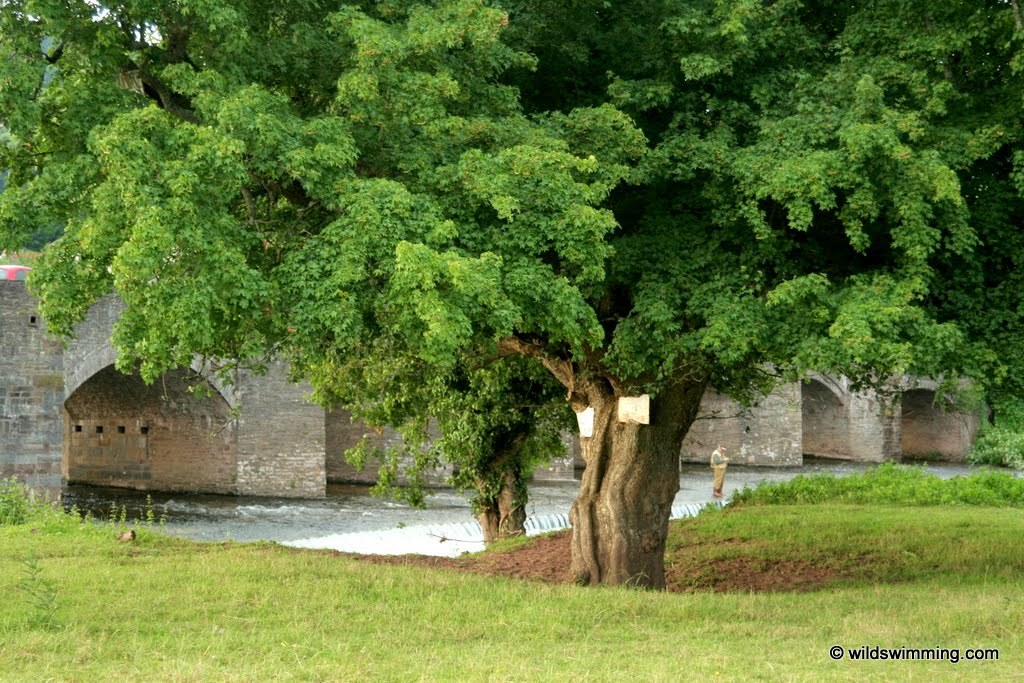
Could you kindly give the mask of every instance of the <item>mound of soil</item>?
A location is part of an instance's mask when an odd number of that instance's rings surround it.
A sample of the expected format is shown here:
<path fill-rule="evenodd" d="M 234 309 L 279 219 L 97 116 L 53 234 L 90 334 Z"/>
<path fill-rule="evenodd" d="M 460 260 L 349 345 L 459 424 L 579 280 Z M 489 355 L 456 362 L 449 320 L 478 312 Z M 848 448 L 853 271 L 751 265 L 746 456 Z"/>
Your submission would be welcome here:
<path fill-rule="evenodd" d="M 846 578 L 833 568 L 798 560 L 770 561 L 740 557 L 697 563 L 672 563 L 669 557 L 666 562 L 666 582 L 668 592 L 711 591 L 765 592 L 772 591 L 803 591 L 819 589 L 838 579 Z M 356 560 L 381 564 L 426 567 L 551 583 L 568 583 L 572 580 L 569 572 L 571 532 L 565 531 L 534 538 L 529 544 L 504 552 L 493 552 L 454 558 L 414 555 L 391 556 L 381 555 L 347 555 Z"/>

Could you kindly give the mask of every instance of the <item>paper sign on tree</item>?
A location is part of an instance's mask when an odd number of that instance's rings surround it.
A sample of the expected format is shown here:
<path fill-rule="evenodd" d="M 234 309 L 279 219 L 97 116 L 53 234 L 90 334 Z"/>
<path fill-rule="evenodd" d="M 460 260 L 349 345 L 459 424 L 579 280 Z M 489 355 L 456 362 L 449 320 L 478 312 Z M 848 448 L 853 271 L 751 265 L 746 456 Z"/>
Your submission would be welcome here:
<path fill-rule="evenodd" d="M 589 438 L 593 436 L 594 416 L 594 407 L 588 407 L 581 412 L 577 412 L 576 415 L 579 427 L 580 437 Z"/>
<path fill-rule="evenodd" d="M 641 424 L 650 424 L 650 397 L 647 393 L 636 397 L 621 397 L 618 401 L 618 413 L 617 417 L 619 422 Z"/>

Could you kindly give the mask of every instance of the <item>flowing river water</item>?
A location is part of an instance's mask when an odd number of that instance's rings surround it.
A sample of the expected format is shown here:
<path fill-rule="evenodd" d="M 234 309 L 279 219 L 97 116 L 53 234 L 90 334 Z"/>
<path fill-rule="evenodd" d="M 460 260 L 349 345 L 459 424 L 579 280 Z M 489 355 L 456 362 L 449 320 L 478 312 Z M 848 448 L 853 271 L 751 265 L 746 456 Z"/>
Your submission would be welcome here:
<path fill-rule="evenodd" d="M 65 486 L 62 492 L 63 504 L 100 518 L 118 518 L 123 512 L 129 520 L 145 520 L 147 516 L 171 535 L 202 541 L 272 541 L 300 547 L 327 548 L 352 552 L 392 554 L 414 553 L 451 556 L 483 549 L 482 536 L 465 496 L 451 489 L 435 489 L 423 509 L 371 496 L 367 486 L 329 485 L 325 499 L 300 499 L 173 493 L 150 493 L 82 486 Z M 529 487 L 527 533 L 538 533 L 568 527 L 568 512 L 579 487 L 579 481 L 533 482 Z M 729 466 L 725 489 L 726 497 L 746 485 L 754 486 L 763 481 L 783 481 L 798 475 L 827 472 L 842 475 L 865 470 L 869 464 L 807 458 L 804 467 L 778 468 Z M 680 490 L 673 505 L 673 517 L 692 516 L 704 505 L 717 503 L 711 495 L 711 475 L 708 466 L 685 464 L 681 471 Z M 929 471 L 944 478 L 972 472 L 973 465 L 938 463 L 926 465 Z"/>

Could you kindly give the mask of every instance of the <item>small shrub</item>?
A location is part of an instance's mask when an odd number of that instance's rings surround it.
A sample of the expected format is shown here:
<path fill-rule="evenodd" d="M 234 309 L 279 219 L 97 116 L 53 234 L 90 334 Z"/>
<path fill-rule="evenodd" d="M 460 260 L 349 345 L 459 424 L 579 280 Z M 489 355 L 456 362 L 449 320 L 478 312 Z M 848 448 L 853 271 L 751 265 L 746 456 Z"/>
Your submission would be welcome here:
<path fill-rule="evenodd" d="M 52 580 L 43 577 L 36 557 L 23 561 L 23 575 L 18 584 L 18 589 L 25 597 L 28 603 L 29 611 L 28 624 L 31 628 L 52 629 L 57 627 L 56 615 L 58 607 L 56 586 Z"/>
<path fill-rule="evenodd" d="M 967 458 L 972 463 L 1024 469 L 1024 401 L 1015 399 L 995 405 L 995 423 L 983 423 L 973 447 Z"/>
<path fill-rule="evenodd" d="M 0 526 L 22 524 L 27 522 L 34 506 L 31 491 L 23 484 L 12 477 L 8 479 L 0 480 Z"/>

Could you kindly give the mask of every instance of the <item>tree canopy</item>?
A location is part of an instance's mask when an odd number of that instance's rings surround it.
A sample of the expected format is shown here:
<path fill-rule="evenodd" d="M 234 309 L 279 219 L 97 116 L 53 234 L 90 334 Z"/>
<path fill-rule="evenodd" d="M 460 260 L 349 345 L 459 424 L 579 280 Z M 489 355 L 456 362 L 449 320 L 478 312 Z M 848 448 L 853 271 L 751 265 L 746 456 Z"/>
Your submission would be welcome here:
<path fill-rule="evenodd" d="M 9 245 L 42 226 L 61 224 L 64 236 L 48 248 L 31 281 L 53 330 L 68 334 L 93 300 L 113 289 L 127 304 L 115 336 L 122 368 L 138 368 L 147 380 L 193 359 L 288 359 L 296 373 L 327 389 L 354 358 L 376 363 L 393 353 L 452 380 L 471 381 L 470 359 L 525 356 L 557 378 L 574 409 L 596 408 L 596 433 L 582 444 L 588 470 L 574 512 L 574 572 L 580 581 L 659 584 L 668 510 L 678 485 L 678 449 L 707 384 L 742 399 L 809 370 L 832 371 L 880 388 L 902 373 L 977 378 L 995 391 L 1017 392 L 1022 374 L 1018 219 L 1021 214 L 1021 16 L 1016 0 L 969 3 L 716 0 L 627 3 L 458 0 L 288 3 L 132 0 L 105 8 L 88 3 L 0 1 L 0 121 L 9 131 L 0 166 L 12 169 L 0 201 L 0 230 Z M 653 394 L 651 426 L 624 425 L 613 418 L 616 399 L 646 392 Z"/>

